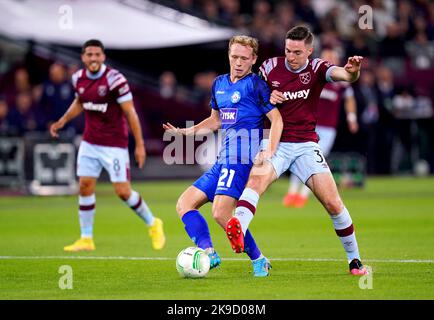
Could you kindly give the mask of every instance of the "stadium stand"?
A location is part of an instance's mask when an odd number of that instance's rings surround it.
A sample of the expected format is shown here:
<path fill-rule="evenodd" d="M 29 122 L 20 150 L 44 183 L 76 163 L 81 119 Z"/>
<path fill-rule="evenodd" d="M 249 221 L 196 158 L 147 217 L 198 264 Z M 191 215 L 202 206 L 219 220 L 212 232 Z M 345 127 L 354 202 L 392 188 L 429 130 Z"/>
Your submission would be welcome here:
<path fill-rule="evenodd" d="M 283 39 L 287 30 L 295 24 L 303 23 L 309 25 L 319 39 L 315 55 L 319 53 L 322 47 L 332 47 L 338 49 L 343 57 L 355 54 L 364 55 L 365 61 L 361 79 L 354 86 L 361 130 L 356 136 L 349 135 L 344 121 L 340 121 L 334 152 L 357 152 L 366 156 L 368 174 L 385 174 L 412 173 L 416 164 L 428 164 L 428 172 L 434 172 L 434 123 L 432 102 L 434 98 L 434 2 L 425 0 L 412 1 L 402 0 L 398 1 L 380 0 L 365 1 L 373 10 L 373 29 L 362 30 L 358 26 L 360 1 L 322 0 L 272 1 L 221 0 L 217 1 L 199 0 L 178 0 L 174 1 L 113 1 L 120 5 L 134 7 L 138 13 L 156 14 L 156 5 L 205 20 L 211 25 L 257 37 L 260 42 L 258 65 L 267 57 L 283 54 Z M 107 53 L 111 59 L 108 63 L 124 72 L 132 84 L 136 107 L 141 120 L 149 154 L 156 157 L 161 156 L 165 145 L 161 138 L 163 133 L 161 123 L 166 120 L 176 125 L 185 125 L 186 115 L 195 122 L 209 114 L 208 94 L 213 77 L 226 69 L 226 36 L 207 43 L 166 46 L 143 49 L 116 48 Z M 80 65 L 78 46 L 17 39 L 3 29 L 0 40 L 0 132 L 2 136 L 22 136 L 34 132 L 46 132 L 48 124 L 60 115 L 72 99 L 69 77 Z M 78 119 L 68 127 L 68 134 L 72 136 L 82 133 L 83 119 Z M 2 1 L 2 6 L 19 1 Z"/>

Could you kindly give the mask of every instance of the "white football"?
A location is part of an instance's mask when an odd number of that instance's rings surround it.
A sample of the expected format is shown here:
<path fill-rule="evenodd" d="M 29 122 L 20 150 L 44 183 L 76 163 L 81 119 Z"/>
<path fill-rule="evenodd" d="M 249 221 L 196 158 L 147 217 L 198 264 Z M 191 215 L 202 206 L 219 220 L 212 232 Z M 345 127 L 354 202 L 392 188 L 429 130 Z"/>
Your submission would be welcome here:
<path fill-rule="evenodd" d="M 205 251 L 197 247 L 189 247 L 182 250 L 178 255 L 176 261 L 176 268 L 178 272 L 182 277 L 191 278 L 198 278 L 205 277 L 209 271 L 210 267 L 210 261 L 209 257 L 205 252 Z"/>

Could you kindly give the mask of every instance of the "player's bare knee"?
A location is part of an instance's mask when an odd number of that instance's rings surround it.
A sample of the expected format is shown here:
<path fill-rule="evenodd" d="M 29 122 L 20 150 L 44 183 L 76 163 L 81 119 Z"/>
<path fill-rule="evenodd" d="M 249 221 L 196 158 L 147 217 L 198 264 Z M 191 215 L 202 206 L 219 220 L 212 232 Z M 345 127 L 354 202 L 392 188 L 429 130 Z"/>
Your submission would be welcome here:
<path fill-rule="evenodd" d="M 119 193 L 117 194 L 119 198 L 123 201 L 127 201 L 129 199 L 129 195 L 126 193 Z"/>
<path fill-rule="evenodd" d="M 115 189 L 115 193 L 116 193 L 118 197 L 124 201 L 127 201 L 129 198 L 131 194 L 131 190 L 129 188 L 123 187 L 116 187 Z"/>
<path fill-rule="evenodd" d="M 254 175 L 251 175 L 247 184 L 247 187 L 254 190 L 259 194 L 262 194 L 264 189 L 264 184 L 260 176 Z"/>
<path fill-rule="evenodd" d="M 82 196 L 89 196 L 94 193 L 93 187 L 93 183 L 90 181 L 84 180 L 80 180 L 79 185 L 79 194 Z"/>
<path fill-rule="evenodd" d="M 225 227 L 227 222 L 230 218 L 231 217 L 228 217 L 226 212 L 221 208 L 217 207 L 212 209 L 212 214 L 214 219 L 218 224 L 224 228 Z"/>
<path fill-rule="evenodd" d="M 176 205 L 176 210 L 180 218 L 182 218 L 185 213 L 191 210 L 188 205 L 187 205 L 182 197 L 180 197 L 177 202 Z"/>
<path fill-rule="evenodd" d="M 325 202 L 325 206 L 330 215 L 336 215 L 342 212 L 344 206 L 341 200 L 342 199 L 336 198 L 338 199 L 331 199 Z"/>

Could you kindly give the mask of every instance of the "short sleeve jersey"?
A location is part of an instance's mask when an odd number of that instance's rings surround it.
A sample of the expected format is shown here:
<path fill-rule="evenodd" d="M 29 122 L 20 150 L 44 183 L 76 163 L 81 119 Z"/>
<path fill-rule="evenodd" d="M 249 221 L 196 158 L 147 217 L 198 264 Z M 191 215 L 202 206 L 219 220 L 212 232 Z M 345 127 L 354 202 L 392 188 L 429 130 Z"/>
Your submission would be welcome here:
<path fill-rule="evenodd" d="M 324 87 L 321 93 L 320 98 L 318 105 L 318 118 L 317 125 L 326 127 L 337 128 L 340 113 L 340 109 L 342 102 L 343 98 L 355 95 L 351 86 L 348 82 L 339 82 L 327 83 Z"/>
<path fill-rule="evenodd" d="M 283 119 L 284 126 L 281 138 L 281 142 L 306 142 L 311 141 L 318 142 L 318 137 L 315 131 L 317 120 L 317 110 L 319 98 L 322 90 L 325 84 L 332 81 L 329 74 L 333 65 L 325 60 L 319 59 L 307 60 L 306 65 L 298 70 L 292 71 L 287 64 L 285 57 L 275 57 L 264 61 L 260 68 L 261 75 L 267 83 L 271 91 L 278 90 L 283 93 L 287 100 L 280 105 L 278 107 Z"/>
<path fill-rule="evenodd" d="M 234 83 L 230 79 L 230 74 L 221 75 L 215 79 L 212 88 L 210 105 L 212 109 L 218 110 L 221 121 L 222 128 L 225 133 L 221 150 L 218 160 L 227 160 L 236 158 L 244 163 L 247 161 L 251 162 L 258 151 L 261 138 L 262 140 L 264 116 L 275 107 L 269 103 L 270 91 L 266 83 L 255 74 L 251 73 Z M 245 158 L 248 154 L 250 159 Z"/>
<path fill-rule="evenodd" d="M 121 108 L 120 103 L 132 100 L 132 95 L 126 78 L 118 71 L 103 65 L 97 74 L 91 74 L 87 69 L 81 69 L 72 75 L 72 82 L 76 96 L 83 106 L 85 115 L 85 127 L 83 140 L 89 143 L 97 145 L 124 148 L 128 147 L 128 130 L 126 118 Z"/>

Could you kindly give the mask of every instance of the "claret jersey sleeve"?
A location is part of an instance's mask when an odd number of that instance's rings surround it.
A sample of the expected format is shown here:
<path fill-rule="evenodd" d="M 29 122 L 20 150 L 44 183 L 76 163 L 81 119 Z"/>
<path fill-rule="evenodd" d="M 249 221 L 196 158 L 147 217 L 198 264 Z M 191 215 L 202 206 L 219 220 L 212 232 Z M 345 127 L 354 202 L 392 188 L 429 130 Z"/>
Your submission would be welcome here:
<path fill-rule="evenodd" d="M 129 85 L 127 80 L 122 73 L 115 69 L 111 69 L 107 75 L 107 81 L 109 86 L 109 90 L 114 96 L 116 100 L 119 104 L 126 101 L 132 100 L 133 98 Z"/>

